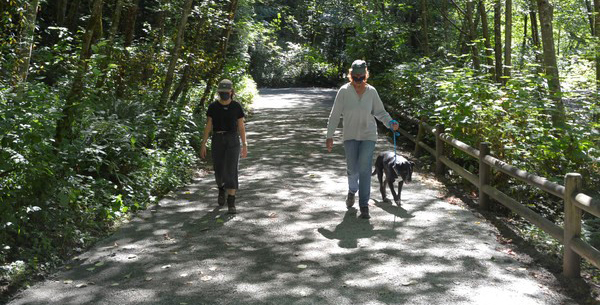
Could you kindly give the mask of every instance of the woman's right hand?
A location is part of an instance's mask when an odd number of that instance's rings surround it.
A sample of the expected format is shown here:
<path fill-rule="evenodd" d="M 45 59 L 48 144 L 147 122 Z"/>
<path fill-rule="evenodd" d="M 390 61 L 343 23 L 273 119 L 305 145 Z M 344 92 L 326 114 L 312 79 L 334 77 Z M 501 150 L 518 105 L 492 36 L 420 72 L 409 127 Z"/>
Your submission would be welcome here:
<path fill-rule="evenodd" d="M 327 138 L 326 141 L 326 145 L 328 152 L 331 152 L 333 147 L 333 138 Z"/>
<path fill-rule="evenodd" d="M 204 158 L 205 160 L 207 151 L 206 149 L 206 145 L 203 143 L 201 146 L 200 156 L 203 160 Z"/>

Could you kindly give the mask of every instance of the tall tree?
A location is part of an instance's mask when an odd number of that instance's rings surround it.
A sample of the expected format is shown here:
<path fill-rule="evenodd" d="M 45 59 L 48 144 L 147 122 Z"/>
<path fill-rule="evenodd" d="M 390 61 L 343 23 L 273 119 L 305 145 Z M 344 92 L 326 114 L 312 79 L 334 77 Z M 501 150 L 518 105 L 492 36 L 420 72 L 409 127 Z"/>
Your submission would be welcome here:
<path fill-rule="evenodd" d="M 532 40 L 534 47 L 540 49 L 541 47 L 541 43 L 539 35 L 538 22 L 537 14 L 535 9 L 532 8 L 530 11 L 531 31 L 532 36 Z"/>
<path fill-rule="evenodd" d="M 72 0 L 70 3 L 67 16 L 63 26 L 67 27 L 72 33 L 76 33 L 77 27 L 78 13 L 81 2 L 81 0 Z"/>
<path fill-rule="evenodd" d="M 102 72 L 100 76 L 96 85 L 97 88 L 101 88 L 104 84 L 106 77 L 107 68 L 109 64 L 112 60 L 113 49 L 113 45 L 120 22 L 123 5 L 123 0 L 117 0 L 110 27 L 108 37 L 108 41 L 106 45 L 107 47 L 107 57 L 102 63 L 100 69 Z"/>
<path fill-rule="evenodd" d="M 475 25 L 474 16 L 473 18 L 474 6 L 475 4 L 473 0 L 469 0 L 467 3 L 466 12 L 466 20 L 468 29 L 468 42 L 467 42 L 470 46 L 474 68 L 476 70 L 480 70 L 480 63 L 479 52 L 477 47 L 477 43 L 475 43 L 476 38 Z"/>
<path fill-rule="evenodd" d="M 505 77 L 511 77 L 512 57 L 512 15 L 513 17 L 512 10 L 513 12 L 512 5 L 512 0 L 506 0 L 505 23 L 505 41 L 504 72 Z M 505 82 L 509 79 L 505 78 Z"/>
<path fill-rule="evenodd" d="M 200 110 L 205 104 L 213 90 L 217 79 L 216 77 L 220 75 L 226 61 L 226 56 L 229 39 L 234 27 L 234 20 L 237 12 L 238 6 L 238 0 L 231 0 L 227 13 L 227 19 L 228 23 L 225 29 L 223 29 L 221 42 L 217 52 L 220 56 L 218 56 L 216 65 L 214 65 L 210 72 L 206 81 L 206 87 L 203 94 L 199 104 L 200 107 L 196 107 L 196 112 Z"/>
<path fill-rule="evenodd" d="M 558 127 L 563 125 L 565 118 L 565 111 L 561 96 L 561 88 L 553 35 L 553 7 L 549 0 L 537 0 L 541 27 L 543 50 L 544 66 L 548 80 L 548 84 L 551 95 L 555 103 L 554 109 L 552 109 L 552 120 L 554 125 Z"/>
<path fill-rule="evenodd" d="M 103 0 L 94 0 L 92 7 L 91 15 L 83 37 L 82 46 L 78 67 L 72 83 L 71 88 L 66 98 L 65 104 L 62 111 L 62 116 L 57 123 L 54 146 L 59 147 L 65 138 L 69 140 L 73 139 L 73 125 L 79 111 L 79 106 L 80 96 L 84 88 L 84 78 L 88 68 L 88 60 L 91 56 L 91 48 L 94 37 L 102 37 L 102 16 Z"/>
<path fill-rule="evenodd" d="M 595 22 L 594 11 L 596 11 L 592 4 L 590 0 L 583 0 L 586 7 L 586 9 L 588 13 L 588 20 L 590 28 L 590 31 L 592 35 L 595 35 Z M 597 1 L 595 0 L 594 0 L 595 2 Z"/>
<path fill-rule="evenodd" d="M 16 70 L 14 83 L 17 84 L 26 81 L 28 73 L 34 38 L 35 26 L 37 17 L 37 13 L 39 4 L 39 0 L 32 0 L 27 6 L 25 16 L 25 22 L 20 35 L 20 41 L 16 53 L 16 57 L 19 62 L 16 66 Z"/>
<path fill-rule="evenodd" d="M 124 33 L 125 39 L 124 46 L 127 47 L 131 46 L 134 38 L 135 30 L 139 8 L 139 4 L 140 0 L 132 0 L 127 2 L 124 24 Z"/>
<path fill-rule="evenodd" d="M 537 5 L 536 0 L 532 0 L 528 3 L 529 5 L 531 28 L 532 40 L 534 48 L 536 63 L 542 64 L 543 60 L 541 53 L 541 48 L 542 50 L 540 35 L 539 33 L 538 22 Z"/>
<path fill-rule="evenodd" d="M 519 62 L 519 68 L 522 68 L 524 63 L 524 57 L 526 49 L 528 37 L 528 23 L 529 17 L 527 13 L 523 13 L 523 25 L 524 23 L 523 30 L 523 39 L 521 47 L 521 54 Z"/>
<path fill-rule="evenodd" d="M 442 17 L 444 17 L 443 23 L 443 27 L 442 31 L 444 36 L 444 41 L 448 41 L 448 35 L 450 27 L 450 22 L 448 18 L 447 19 L 448 13 L 448 2 L 446 1 L 441 1 L 441 13 Z"/>
<path fill-rule="evenodd" d="M 486 58 L 486 64 L 490 67 L 489 72 L 494 76 L 494 69 L 490 68 L 493 67 L 494 63 L 493 59 L 489 28 L 488 19 L 486 10 L 485 5 L 485 0 L 480 0 L 478 4 L 479 14 L 481 15 L 482 25 L 482 34 L 484 38 L 484 43 Z"/>
<path fill-rule="evenodd" d="M 501 0 L 495 0 L 494 9 L 494 32 L 495 44 L 494 48 L 495 58 L 495 71 L 496 82 L 501 82 L 503 73 L 502 72 L 502 65 L 503 67 L 502 58 L 502 42 L 501 33 L 502 35 L 501 26 L 501 10 L 502 12 Z"/>
<path fill-rule="evenodd" d="M 67 11 L 68 4 L 68 0 L 57 0 L 56 7 L 55 6 L 56 11 L 56 15 L 55 17 L 58 25 L 64 25 L 64 23 Z"/>
<path fill-rule="evenodd" d="M 116 80 L 116 91 L 115 93 L 117 98 L 122 98 L 125 94 L 125 84 L 126 66 L 123 64 L 129 62 L 130 56 L 128 49 L 132 44 L 134 39 L 135 27 L 137 20 L 139 8 L 139 4 L 140 0 L 134 0 L 132 1 L 127 1 L 125 14 L 123 19 L 124 45 L 124 58 L 119 66 L 119 71 Z"/>
<path fill-rule="evenodd" d="M 427 0 L 421 0 L 421 20 L 422 22 L 421 27 L 423 39 L 423 50 L 426 56 L 430 55 L 429 41 L 428 20 L 429 11 L 428 10 Z"/>
<path fill-rule="evenodd" d="M 173 49 L 164 84 L 160 101 L 160 105 L 159 110 L 164 114 L 167 108 L 168 98 L 171 90 L 175 68 L 177 63 L 183 42 L 184 31 L 186 26 L 188 17 L 191 11 L 193 0 L 186 0 L 185 4 L 182 10 L 182 16 L 178 26 L 176 40 Z"/>

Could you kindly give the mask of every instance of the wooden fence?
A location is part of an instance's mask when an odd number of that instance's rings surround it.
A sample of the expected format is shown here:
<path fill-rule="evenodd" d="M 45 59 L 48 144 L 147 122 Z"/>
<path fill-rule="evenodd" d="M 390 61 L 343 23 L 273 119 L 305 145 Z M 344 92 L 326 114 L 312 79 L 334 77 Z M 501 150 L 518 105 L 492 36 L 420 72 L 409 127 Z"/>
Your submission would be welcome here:
<path fill-rule="evenodd" d="M 569 173 L 565 175 L 564 186 L 512 166 L 490 155 L 490 143 L 484 142 L 480 144 L 479 149 L 474 148 L 452 137 L 444 131 L 444 125 L 430 126 L 423 120 L 417 120 L 408 116 L 400 115 L 403 119 L 419 126 L 416 137 L 400 127 L 398 131 L 404 136 L 415 143 L 414 155 L 418 158 L 422 148 L 435 157 L 435 172 L 439 175 L 443 174 L 446 166 L 477 187 L 479 191 L 479 208 L 488 210 L 491 204 L 490 198 L 502 204 L 541 229 L 557 240 L 561 242 L 564 247 L 563 262 L 563 272 L 565 276 L 573 278 L 580 276 L 581 256 L 600 269 L 600 251 L 587 243 L 580 238 L 581 230 L 582 210 L 600 218 L 600 200 L 581 193 L 582 179 L 581 175 L 576 173 Z M 492 169 L 499 171 L 550 194 L 563 199 L 564 203 L 564 227 L 562 228 L 490 185 Z M 479 161 L 479 175 L 475 175 L 454 162 L 444 155 L 445 149 L 448 145 L 463 152 Z M 435 137 L 435 149 L 422 142 L 426 133 L 432 133 Z"/>

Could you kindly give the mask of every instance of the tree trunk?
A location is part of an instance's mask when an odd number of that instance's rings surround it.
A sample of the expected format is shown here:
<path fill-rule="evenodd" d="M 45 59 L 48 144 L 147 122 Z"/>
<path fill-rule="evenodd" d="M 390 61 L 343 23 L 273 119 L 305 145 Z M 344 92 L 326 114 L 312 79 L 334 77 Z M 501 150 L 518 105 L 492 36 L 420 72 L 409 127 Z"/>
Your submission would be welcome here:
<path fill-rule="evenodd" d="M 522 68 L 524 63 L 524 57 L 526 49 L 528 34 L 527 36 L 528 24 L 528 18 L 529 18 L 527 13 L 523 13 L 523 21 L 524 25 L 523 30 L 523 39 L 521 49 L 521 54 L 520 58 L 519 67 Z"/>
<path fill-rule="evenodd" d="M 478 37 L 479 25 L 481 17 L 480 11 L 479 10 L 477 6 L 478 4 L 475 2 L 478 0 L 472 0 L 474 5 L 474 7 L 473 9 L 475 13 L 474 28 L 474 37 L 476 38 Z"/>
<path fill-rule="evenodd" d="M 123 8 L 123 0 L 117 0 L 115 7 L 115 10 L 113 14 L 110 30 L 109 31 L 108 44 L 111 45 L 114 41 L 120 23 L 122 10 Z"/>
<path fill-rule="evenodd" d="M 503 76 L 502 69 L 503 64 L 502 61 L 502 49 L 501 26 L 501 11 L 502 7 L 501 4 L 501 0 L 495 0 L 494 9 L 494 27 L 495 45 L 494 49 L 495 55 L 495 70 L 496 82 L 502 82 L 502 74 Z"/>
<path fill-rule="evenodd" d="M 159 11 L 158 10 L 156 20 L 157 18 L 156 26 L 153 26 L 153 28 L 158 28 L 158 30 L 155 41 L 156 49 L 160 50 L 159 51 L 163 49 L 165 35 L 165 31 L 167 24 L 166 20 L 167 18 L 167 13 L 169 13 L 165 10 L 161 10 L 163 11 Z"/>
<path fill-rule="evenodd" d="M 594 10 L 595 14 L 594 27 L 594 34 L 597 38 L 598 41 L 600 41 L 600 0 L 594 0 Z M 596 78 L 597 86 L 600 90 L 600 50 L 596 49 Z"/>
<path fill-rule="evenodd" d="M 590 26 L 590 30 L 592 35 L 595 35 L 595 30 L 594 11 L 596 11 L 592 6 L 592 4 L 590 0 L 584 0 L 584 4 L 585 4 L 588 15 L 588 21 Z M 597 2 L 597 0 L 594 0 L 594 2 Z"/>
<path fill-rule="evenodd" d="M 468 0 L 466 8 L 466 20 L 468 28 L 468 32 L 469 36 L 466 43 L 470 45 L 474 69 L 478 71 L 480 70 L 480 63 L 479 52 L 477 46 L 475 42 L 476 35 L 475 30 L 475 25 L 473 17 L 474 7 L 475 4 L 473 0 Z"/>
<path fill-rule="evenodd" d="M 491 68 L 494 64 L 489 29 L 488 19 L 485 7 L 485 0 L 480 0 L 478 6 L 481 17 L 482 23 L 482 33 L 485 41 L 484 42 L 486 58 L 486 62 L 489 67 L 490 65 L 489 72 L 494 75 L 495 70 Z"/>
<path fill-rule="evenodd" d="M 179 83 L 176 87 L 172 95 L 171 96 L 171 102 L 175 102 L 179 96 L 185 89 L 188 83 L 190 74 L 190 65 L 189 63 L 184 66 L 182 76 L 180 79 Z"/>
<path fill-rule="evenodd" d="M 456 48 L 456 52 L 459 54 L 463 54 L 464 48 L 465 33 L 469 32 L 468 24 L 467 23 L 467 19 L 465 18 L 462 23 L 460 28 L 459 29 L 459 36 L 457 42 Z M 468 38 L 469 37 L 465 38 L 468 39 Z"/>
<path fill-rule="evenodd" d="M 505 41 L 504 76 L 507 77 L 503 80 L 506 82 L 511 75 L 512 61 L 512 0 L 506 0 L 505 25 Z"/>
<path fill-rule="evenodd" d="M 25 22 L 20 35 L 20 40 L 16 55 L 17 60 L 19 61 L 16 67 L 16 71 L 14 83 L 17 84 L 26 81 L 28 72 L 34 39 L 36 19 L 37 19 L 37 13 L 39 4 L 39 0 L 33 0 L 28 4 L 25 14 Z"/>
<path fill-rule="evenodd" d="M 64 26 L 66 16 L 67 12 L 68 2 L 67 0 L 57 0 L 56 11 L 56 17 L 55 15 L 57 25 L 62 26 Z"/>
<path fill-rule="evenodd" d="M 556 44 L 556 55 L 559 56 L 560 56 L 561 48 L 560 50 L 561 42 L 562 32 L 562 28 L 559 24 L 558 27 L 559 27 L 557 37 L 558 40 Z"/>
<path fill-rule="evenodd" d="M 565 119 L 565 112 L 563 103 L 561 97 L 561 89 L 554 43 L 553 30 L 553 7 L 549 2 L 549 0 L 537 0 L 541 26 L 543 49 L 544 66 L 548 80 L 549 90 L 553 100 L 555 101 L 555 106 L 552 112 L 552 119 L 554 126 L 558 127 L 563 126 Z"/>
<path fill-rule="evenodd" d="M 541 65 L 543 64 L 541 40 L 540 37 L 538 23 L 537 4 L 536 0 L 530 0 L 529 4 L 530 16 L 531 25 L 532 39 L 534 47 L 534 52 L 537 63 Z"/>
<path fill-rule="evenodd" d="M 96 85 L 96 88 L 100 88 L 103 87 L 106 77 L 107 70 L 108 66 L 112 59 L 113 49 L 113 45 L 120 22 L 122 9 L 123 5 L 123 0 L 117 0 L 115 10 L 113 14 L 111 25 L 109 32 L 108 42 L 106 46 L 107 56 L 102 63 L 100 69 L 102 73 L 101 74 Z"/>
<path fill-rule="evenodd" d="M 126 15 L 127 19 L 125 19 L 124 31 L 124 35 L 125 39 L 124 42 L 124 46 L 127 47 L 131 46 L 134 37 L 137 18 L 139 7 L 139 0 L 134 0 L 131 5 L 127 7 Z"/>
<path fill-rule="evenodd" d="M 139 0 L 134 0 L 130 5 L 126 7 L 126 12 L 124 16 L 123 24 L 124 38 L 124 58 L 123 62 L 128 62 L 130 58 L 129 53 L 127 49 L 133 42 L 134 35 L 135 31 L 135 27 L 139 8 Z M 116 81 L 116 90 L 115 94 L 117 98 L 122 98 L 125 94 L 125 86 L 126 68 L 124 64 L 121 64 L 119 70 Z"/>
<path fill-rule="evenodd" d="M 68 28 L 71 33 L 75 33 L 77 29 L 77 24 L 79 7 L 81 2 L 81 0 L 73 0 L 70 5 L 68 11 L 64 26 Z"/>
<path fill-rule="evenodd" d="M 442 31 L 444 36 L 444 41 L 449 41 L 448 33 L 450 28 L 450 23 L 448 19 L 446 18 L 444 18 L 443 23 L 443 27 Z M 448 5 L 447 1 L 441 1 L 441 12 L 442 16 L 448 16 Z"/>
<path fill-rule="evenodd" d="M 83 38 L 83 45 L 82 52 L 80 58 L 85 64 L 87 68 L 87 61 L 91 56 L 91 49 L 93 42 L 102 37 L 103 26 L 102 25 L 102 14 L 103 0 L 94 0 L 92 8 L 92 14 L 91 16 Z"/>
<path fill-rule="evenodd" d="M 417 50 L 422 47 L 420 40 L 420 34 L 418 30 L 419 26 L 419 12 L 416 10 L 410 10 L 409 13 L 408 30 L 409 28 L 409 41 L 408 45 L 413 49 Z M 378 47 L 372 45 L 375 39 L 371 38 L 368 43 L 371 43 L 371 47 Z M 363 20 L 360 27 L 364 27 L 366 22 Z M 366 54 L 371 54 L 370 50 L 366 50 Z"/>
<path fill-rule="evenodd" d="M 166 75 L 160 102 L 159 111 L 163 114 L 165 114 L 168 107 L 168 98 L 171 90 L 175 68 L 178 60 L 181 48 L 183 41 L 184 32 L 187 22 L 188 17 L 191 11 L 193 0 L 186 0 L 184 7 L 182 11 L 182 17 L 178 26 L 176 39 L 171 58 Z"/>
<path fill-rule="evenodd" d="M 539 32 L 537 20 L 537 14 L 533 9 L 530 13 L 531 27 L 532 39 L 533 45 L 537 48 L 541 48 L 541 44 L 539 36 Z"/>
<path fill-rule="evenodd" d="M 84 87 L 84 78 L 88 68 L 88 60 L 91 55 L 91 47 L 93 38 L 100 35 L 102 28 L 102 14 L 103 0 L 94 0 L 92 8 L 92 12 L 83 39 L 79 63 L 76 74 L 74 77 L 72 86 L 66 98 L 65 105 L 62 112 L 62 116 L 57 123 L 54 146 L 59 148 L 64 139 L 72 140 L 74 137 L 73 125 L 78 113 L 79 104 Z"/>
<path fill-rule="evenodd" d="M 422 23 L 421 27 L 423 39 L 423 50 L 425 55 L 428 56 L 430 55 L 429 42 L 428 20 L 429 10 L 428 12 L 427 0 L 421 0 L 421 7 L 422 17 L 421 19 Z"/>
<path fill-rule="evenodd" d="M 216 82 L 216 77 L 221 74 L 221 73 L 226 61 L 226 55 L 230 34 L 232 33 L 234 26 L 234 21 L 238 6 L 238 0 L 231 0 L 229 9 L 228 14 L 228 26 L 223 31 L 222 38 L 223 36 L 222 42 L 220 45 L 218 53 L 222 55 L 218 63 L 213 70 L 209 74 L 209 78 L 206 82 L 207 84 L 204 92 L 199 104 L 200 107 L 196 107 L 196 113 L 203 108 L 211 93 Z"/>

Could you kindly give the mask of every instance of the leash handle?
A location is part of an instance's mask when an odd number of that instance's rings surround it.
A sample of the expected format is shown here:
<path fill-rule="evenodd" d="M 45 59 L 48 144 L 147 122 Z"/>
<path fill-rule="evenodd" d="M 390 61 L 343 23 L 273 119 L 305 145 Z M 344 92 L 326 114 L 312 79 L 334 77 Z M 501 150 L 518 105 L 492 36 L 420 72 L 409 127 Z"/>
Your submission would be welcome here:
<path fill-rule="evenodd" d="M 392 130 L 394 145 L 394 164 L 396 161 L 396 152 L 397 148 L 396 141 L 396 136 L 397 136 L 401 135 L 397 132 L 393 130 L 392 125 L 395 123 L 399 125 L 398 121 L 392 119 L 389 123 L 390 127 L 391 132 Z"/>

